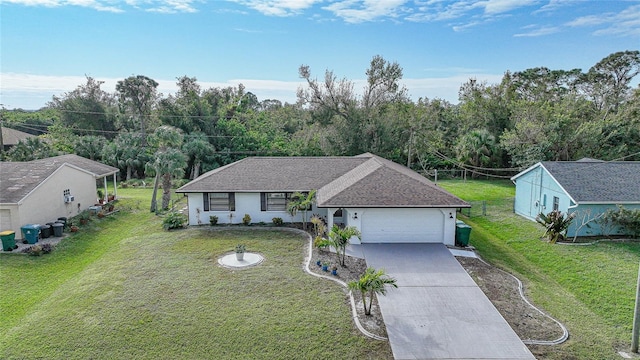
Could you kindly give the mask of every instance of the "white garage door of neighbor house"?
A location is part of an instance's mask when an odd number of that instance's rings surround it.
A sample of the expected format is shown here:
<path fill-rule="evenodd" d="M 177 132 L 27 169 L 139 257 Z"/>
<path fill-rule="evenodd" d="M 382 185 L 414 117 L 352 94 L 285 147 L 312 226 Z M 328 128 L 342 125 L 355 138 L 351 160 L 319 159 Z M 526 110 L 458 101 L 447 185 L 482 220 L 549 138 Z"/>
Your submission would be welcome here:
<path fill-rule="evenodd" d="M 11 229 L 12 224 L 11 219 L 11 211 L 7 209 L 3 209 L 1 210 L 0 211 L 0 231 L 8 230 Z"/>
<path fill-rule="evenodd" d="M 443 242 L 444 236 L 444 214 L 438 209 L 426 209 L 422 208 L 414 209 L 386 208 L 388 209 L 367 209 L 362 216 L 362 243 L 439 243 Z"/>

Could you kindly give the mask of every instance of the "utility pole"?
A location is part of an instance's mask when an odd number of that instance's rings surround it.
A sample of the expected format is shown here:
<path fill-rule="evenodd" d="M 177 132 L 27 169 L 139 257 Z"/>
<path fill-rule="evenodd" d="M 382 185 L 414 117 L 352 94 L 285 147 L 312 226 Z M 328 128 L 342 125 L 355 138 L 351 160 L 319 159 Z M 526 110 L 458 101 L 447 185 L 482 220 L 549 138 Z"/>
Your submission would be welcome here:
<path fill-rule="evenodd" d="M 0 160 L 2 160 L 4 156 L 4 146 L 2 130 L 3 120 L 5 109 L 4 104 L 0 104 Z"/>
<path fill-rule="evenodd" d="M 636 354 L 638 351 L 640 327 L 640 270 L 639 266 L 638 280 L 637 285 L 635 305 L 633 325 L 632 338 L 632 346 L 631 351 Z"/>

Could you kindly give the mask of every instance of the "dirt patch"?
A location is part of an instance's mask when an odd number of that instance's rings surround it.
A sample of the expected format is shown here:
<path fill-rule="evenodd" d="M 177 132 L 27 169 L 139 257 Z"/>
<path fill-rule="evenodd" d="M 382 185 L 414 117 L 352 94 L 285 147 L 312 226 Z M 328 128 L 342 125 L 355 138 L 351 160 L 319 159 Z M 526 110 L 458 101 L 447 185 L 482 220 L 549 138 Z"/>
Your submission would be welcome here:
<path fill-rule="evenodd" d="M 504 272 L 490 265 L 479 259 L 466 257 L 457 257 L 457 259 L 486 295 L 521 339 L 525 341 L 532 340 L 554 341 L 563 335 L 563 330 L 559 325 L 530 306 L 520 296 L 516 279 Z M 554 346 L 544 345 L 527 345 L 534 355 L 538 358 L 547 358 L 546 354 L 554 351 Z"/>

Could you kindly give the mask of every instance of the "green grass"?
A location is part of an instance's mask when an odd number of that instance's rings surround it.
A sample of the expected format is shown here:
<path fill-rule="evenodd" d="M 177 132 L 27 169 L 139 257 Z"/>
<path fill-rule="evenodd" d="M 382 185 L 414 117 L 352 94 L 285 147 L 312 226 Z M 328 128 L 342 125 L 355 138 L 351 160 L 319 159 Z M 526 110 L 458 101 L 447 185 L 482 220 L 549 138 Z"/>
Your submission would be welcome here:
<path fill-rule="evenodd" d="M 148 212 L 150 190 L 128 189 L 117 191 L 122 200 L 117 206 L 124 211 L 99 221 L 95 220 L 76 234 L 64 240 L 52 254 L 39 257 L 0 255 L 0 359 L 62 358 L 67 359 L 192 359 L 217 358 L 234 359 L 313 358 L 392 358 L 388 343 L 366 339 L 354 327 L 345 293 L 338 285 L 305 274 L 302 267 L 306 240 L 290 232 L 243 229 L 213 231 L 208 226 L 168 232 L 162 230 L 160 217 Z M 242 270 L 230 270 L 217 266 L 218 256 L 228 253 L 240 242 L 246 244 L 248 250 L 262 253 L 266 260 L 259 266 Z"/>
<path fill-rule="evenodd" d="M 629 351 L 630 346 L 636 283 L 640 258 L 640 243 L 602 243 L 584 246 L 552 245 L 540 239 L 544 231 L 540 225 L 513 214 L 512 203 L 515 190 L 513 185 L 507 182 L 467 181 L 442 181 L 440 185 L 463 199 L 468 200 L 476 207 L 484 200 L 487 205 L 487 213 L 484 217 L 476 210 L 472 210 L 470 218 L 460 217 L 472 226 L 471 242 L 486 260 L 513 273 L 525 281 L 529 295 L 535 302 L 564 323 L 570 331 L 570 340 L 563 345 L 541 351 L 545 353 L 545 358 L 564 359 L 618 359 L 617 351 Z"/>

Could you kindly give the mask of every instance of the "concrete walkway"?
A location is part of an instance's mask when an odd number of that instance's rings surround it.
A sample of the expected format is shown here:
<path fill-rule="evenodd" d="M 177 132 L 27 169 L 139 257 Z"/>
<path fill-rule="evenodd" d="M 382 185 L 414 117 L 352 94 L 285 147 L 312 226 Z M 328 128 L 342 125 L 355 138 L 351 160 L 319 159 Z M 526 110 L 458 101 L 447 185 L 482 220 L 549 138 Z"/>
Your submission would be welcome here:
<path fill-rule="evenodd" d="M 531 353 L 480 289 L 443 244 L 364 244 L 360 246 L 368 266 L 378 269 L 384 268 L 388 274 L 397 280 L 398 289 L 389 289 L 386 296 L 379 296 L 378 300 L 393 353 L 395 359 L 535 359 Z"/>

